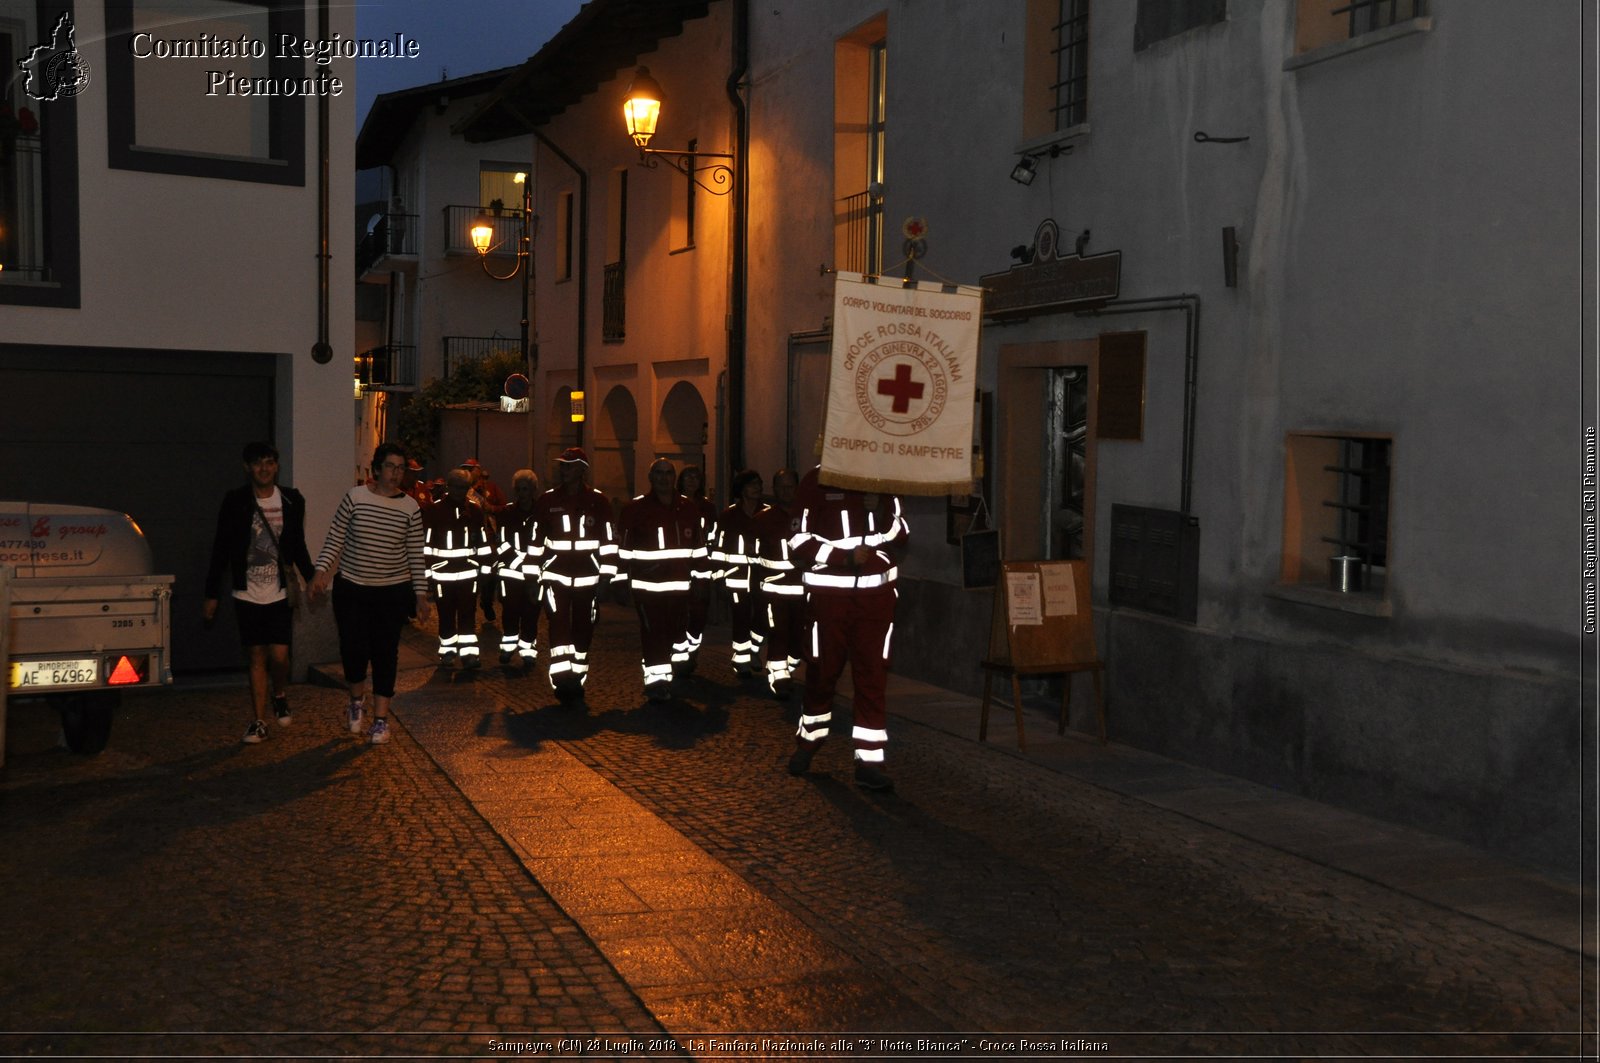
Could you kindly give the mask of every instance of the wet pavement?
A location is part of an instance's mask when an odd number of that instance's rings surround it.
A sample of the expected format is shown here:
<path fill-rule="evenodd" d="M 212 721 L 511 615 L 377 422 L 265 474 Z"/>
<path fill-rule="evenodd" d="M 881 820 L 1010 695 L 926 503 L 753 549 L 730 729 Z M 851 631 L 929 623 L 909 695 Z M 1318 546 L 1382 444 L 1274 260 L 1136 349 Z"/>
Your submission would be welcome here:
<path fill-rule="evenodd" d="M 996 709 L 979 744 L 976 701 L 899 679 L 891 690 L 891 795 L 863 792 L 851 784 L 847 711 L 806 778 L 786 774 L 795 709 L 736 679 L 713 633 L 697 674 L 666 704 L 643 701 L 632 611 L 604 609 L 585 706 L 559 705 L 542 677 L 488 664 L 477 672 L 437 672 L 423 631 L 407 637 L 392 743 L 375 748 L 347 733 L 337 688 L 295 686 L 295 722 L 258 746 L 241 746 L 243 689 L 183 689 L 127 698 L 106 753 L 86 760 L 60 751 L 45 707 L 13 702 L 0 811 L 1 1053 L 21 1055 L 188 1055 L 771 1058 L 868 1057 L 1561 1056 L 1595 1052 L 1594 902 L 1573 884 L 1456 845 L 1055 728 L 1048 712 L 1026 708 L 1027 753 L 1019 752 L 1010 707 Z"/>

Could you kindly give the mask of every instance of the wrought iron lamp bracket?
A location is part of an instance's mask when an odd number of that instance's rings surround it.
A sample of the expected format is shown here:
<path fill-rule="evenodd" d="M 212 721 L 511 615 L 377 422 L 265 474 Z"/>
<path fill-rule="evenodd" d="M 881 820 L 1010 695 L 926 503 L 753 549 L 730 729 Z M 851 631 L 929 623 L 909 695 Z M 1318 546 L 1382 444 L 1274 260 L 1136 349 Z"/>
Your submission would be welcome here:
<path fill-rule="evenodd" d="M 733 155 L 725 153 L 719 153 L 640 148 L 641 166 L 654 169 L 662 160 L 711 194 L 726 195 L 731 191 L 733 171 L 726 163 L 718 163 L 702 168 L 694 166 L 693 159 L 714 159 L 731 160 Z M 710 176 L 711 185 L 700 178 L 702 174 Z"/>

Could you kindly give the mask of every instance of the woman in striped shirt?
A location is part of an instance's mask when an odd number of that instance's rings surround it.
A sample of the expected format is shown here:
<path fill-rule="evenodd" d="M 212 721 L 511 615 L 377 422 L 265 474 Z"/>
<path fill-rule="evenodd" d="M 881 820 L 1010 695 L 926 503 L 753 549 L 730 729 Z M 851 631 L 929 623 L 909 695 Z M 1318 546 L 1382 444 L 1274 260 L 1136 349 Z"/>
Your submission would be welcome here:
<path fill-rule="evenodd" d="M 428 606 L 420 510 L 415 500 L 401 489 L 407 474 L 407 455 L 400 445 L 385 442 L 376 449 L 372 463 L 373 479 L 350 490 L 340 501 L 318 559 L 310 593 L 318 598 L 331 587 L 343 667 L 350 692 L 348 722 L 352 733 L 361 733 L 369 689 L 373 719 L 369 740 L 376 745 L 388 741 L 388 710 L 396 680 L 400 631 L 412 616 L 427 620 Z"/>

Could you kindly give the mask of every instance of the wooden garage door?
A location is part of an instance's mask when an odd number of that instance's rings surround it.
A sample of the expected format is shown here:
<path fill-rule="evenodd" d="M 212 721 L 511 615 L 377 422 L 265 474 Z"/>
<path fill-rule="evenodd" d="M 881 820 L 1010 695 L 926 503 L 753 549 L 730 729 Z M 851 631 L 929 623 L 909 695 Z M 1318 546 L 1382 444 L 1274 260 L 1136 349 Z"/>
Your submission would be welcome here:
<path fill-rule="evenodd" d="M 129 513 L 149 538 L 158 572 L 174 574 L 173 670 L 188 672 L 240 667 L 239 645 L 230 621 L 207 632 L 199 622 L 204 576 L 221 495 L 243 481 L 240 450 L 246 441 L 273 438 L 276 355 L 64 347 L 0 344 L 0 497 L 101 507 Z"/>

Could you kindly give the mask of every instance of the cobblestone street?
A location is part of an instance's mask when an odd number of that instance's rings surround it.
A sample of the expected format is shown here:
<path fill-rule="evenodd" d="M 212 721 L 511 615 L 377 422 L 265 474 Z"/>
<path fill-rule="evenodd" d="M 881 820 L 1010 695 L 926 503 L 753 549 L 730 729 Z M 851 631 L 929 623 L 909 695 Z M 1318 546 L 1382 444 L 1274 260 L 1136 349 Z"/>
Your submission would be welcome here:
<path fill-rule="evenodd" d="M 53 748 L 53 723 L 43 706 L 14 703 L 0 816 L 6 1016 L 0 1048 L 11 1054 L 490 1054 L 491 1040 L 598 1031 L 649 1037 L 671 1034 L 683 1055 L 727 1056 L 705 1037 L 755 1031 L 858 1033 L 855 1056 L 900 1033 L 956 1042 L 980 1056 L 977 1035 L 1015 1044 L 1024 1030 L 1047 1036 L 1063 1056 L 1075 1039 L 1107 1045 L 1108 1056 L 1570 1056 L 1594 1050 L 1594 959 L 1267 846 L 895 714 L 890 718 L 893 795 L 868 794 L 851 785 L 847 712 L 806 778 L 785 774 L 794 711 L 739 683 L 713 644 L 676 700 L 650 705 L 642 699 L 632 612 L 606 607 L 585 708 L 558 705 L 543 678 L 488 665 L 476 673 L 434 671 L 425 632 L 409 635 L 392 743 L 372 748 L 341 727 L 339 690 L 296 686 L 294 723 L 258 746 L 239 745 L 241 689 L 171 691 L 126 699 L 106 754 L 83 761 Z"/>

